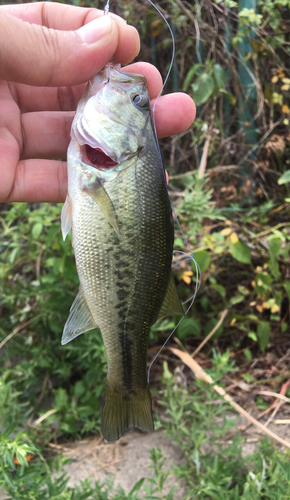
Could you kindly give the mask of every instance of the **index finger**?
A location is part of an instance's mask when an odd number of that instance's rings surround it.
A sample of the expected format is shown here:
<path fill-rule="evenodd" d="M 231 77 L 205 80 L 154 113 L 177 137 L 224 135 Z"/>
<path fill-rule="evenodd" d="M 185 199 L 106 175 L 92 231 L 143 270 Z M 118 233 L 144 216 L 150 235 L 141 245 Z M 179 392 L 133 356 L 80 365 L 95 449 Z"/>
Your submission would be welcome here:
<path fill-rule="evenodd" d="M 49 2 L 34 2 L 36 3 L 21 4 L 17 4 L 0 6 L 0 12 L 2 9 L 26 22 L 32 23 L 64 31 L 75 30 L 97 18 L 104 15 L 104 11 L 93 8 L 78 7 L 64 4 Z M 116 22 L 122 23 L 126 23 L 126 21 L 118 16 L 110 14 Z"/>

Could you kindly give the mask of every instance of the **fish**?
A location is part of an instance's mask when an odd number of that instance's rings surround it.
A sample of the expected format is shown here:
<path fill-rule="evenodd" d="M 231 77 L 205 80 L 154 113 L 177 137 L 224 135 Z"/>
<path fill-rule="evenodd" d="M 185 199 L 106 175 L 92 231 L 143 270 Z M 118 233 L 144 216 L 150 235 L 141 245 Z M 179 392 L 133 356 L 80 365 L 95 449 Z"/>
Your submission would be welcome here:
<path fill-rule="evenodd" d="M 107 441 L 117 441 L 129 427 L 136 427 L 143 431 L 153 432 L 154 427 L 150 392 L 147 379 L 147 353 L 150 328 L 159 319 L 172 314 L 184 314 L 171 271 L 174 235 L 172 210 L 167 191 L 163 166 L 153 125 L 146 79 L 143 75 L 123 72 L 119 65 L 108 65 L 90 81 L 78 105 L 71 129 L 71 140 L 68 150 L 68 194 L 62 210 L 61 221 L 63 239 L 72 228 L 72 242 L 80 284 L 78 293 L 71 307 L 61 341 L 63 346 L 79 335 L 96 327 L 100 328 L 107 358 L 107 377 L 104 389 L 104 401 L 102 411 L 102 434 Z"/>

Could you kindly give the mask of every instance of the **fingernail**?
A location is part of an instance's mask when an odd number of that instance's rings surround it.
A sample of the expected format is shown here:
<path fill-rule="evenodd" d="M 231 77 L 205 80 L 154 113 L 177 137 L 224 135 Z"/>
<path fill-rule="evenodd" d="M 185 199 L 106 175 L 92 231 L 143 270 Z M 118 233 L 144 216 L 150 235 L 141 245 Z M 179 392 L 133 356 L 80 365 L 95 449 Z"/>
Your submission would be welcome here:
<path fill-rule="evenodd" d="M 109 15 L 104 15 L 96 19 L 78 29 L 77 32 L 85 44 L 92 44 L 107 35 L 112 31 L 112 21 Z"/>

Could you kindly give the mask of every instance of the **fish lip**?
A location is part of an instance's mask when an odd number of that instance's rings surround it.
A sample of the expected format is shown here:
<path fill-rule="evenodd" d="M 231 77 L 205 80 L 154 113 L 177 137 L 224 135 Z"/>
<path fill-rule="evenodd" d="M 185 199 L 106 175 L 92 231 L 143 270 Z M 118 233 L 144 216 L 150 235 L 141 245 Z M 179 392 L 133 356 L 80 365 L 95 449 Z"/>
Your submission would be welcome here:
<path fill-rule="evenodd" d="M 79 117 L 72 131 L 75 139 L 81 148 L 87 145 L 94 149 L 99 149 L 107 156 L 117 164 L 114 168 L 116 168 L 121 164 L 126 161 L 140 154 L 140 149 L 131 153 L 122 152 L 117 154 L 108 144 L 104 142 L 98 137 L 96 133 L 91 134 L 88 126 L 84 126 L 83 117 Z M 87 160 L 86 163 L 90 164 L 89 160 Z"/>
<path fill-rule="evenodd" d="M 87 145 L 94 149 L 99 149 L 103 151 L 105 155 L 109 157 L 115 162 L 119 164 L 120 160 L 115 152 L 106 144 L 98 138 L 96 138 L 96 134 L 93 135 L 89 133 L 87 128 L 84 127 L 82 121 L 82 117 L 77 123 L 73 130 L 75 138 L 79 145 L 83 146 Z"/>

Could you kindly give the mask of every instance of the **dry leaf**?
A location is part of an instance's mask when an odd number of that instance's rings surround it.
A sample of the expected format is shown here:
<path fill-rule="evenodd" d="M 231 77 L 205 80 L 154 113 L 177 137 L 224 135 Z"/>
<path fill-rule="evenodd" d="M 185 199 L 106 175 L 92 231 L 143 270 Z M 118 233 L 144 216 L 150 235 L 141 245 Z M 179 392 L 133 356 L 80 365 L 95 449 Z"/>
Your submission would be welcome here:
<path fill-rule="evenodd" d="M 36 456 L 32 454 L 31 454 L 27 454 L 26 457 L 27 462 L 29 462 Z M 15 464 L 20 466 L 21 464 L 18 460 L 16 456 L 17 455 L 14 455 L 13 460 L 13 461 Z"/>
<path fill-rule="evenodd" d="M 230 240 L 233 244 L 238 242 L 239 240 L 239 239 L 236 233 L 234 231 L 232 234 L 231 232 L 230 239 Z"/>
<path fill-rule="evenodd" d="M 224 236 L 229 236 L 232 232 L 232 228 L 228 227 L 229 228 L 225 228 L 219 233 Z"/>
<path fill-rule="evenodd" d="M 191 276 L 193 276 L 193 272 L 191 271 L 185 271 L 181 276 L 181 278 L 185 283 L 189 285 L 191 282 Z"/>

